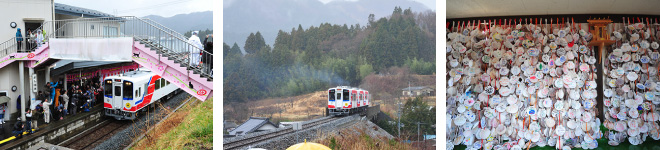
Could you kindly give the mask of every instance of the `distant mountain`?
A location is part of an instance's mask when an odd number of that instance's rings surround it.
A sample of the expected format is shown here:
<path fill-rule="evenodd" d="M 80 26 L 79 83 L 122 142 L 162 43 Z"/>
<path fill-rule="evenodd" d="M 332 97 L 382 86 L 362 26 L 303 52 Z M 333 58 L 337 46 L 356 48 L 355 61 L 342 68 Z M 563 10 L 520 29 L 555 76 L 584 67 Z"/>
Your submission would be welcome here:
<path fill-rule="evenodd" d="M 148 18 L 182 34 L 183 34 L 187 31 L 194 30 L 204 30 L 208 29 L 213 30 L 213 11 L 205 11 L 203 12 L 196 12 L 188 14 L 180 14 L 170 17 L 165 18 L 160 16 L 150 15 L 142 18 Z"/>
<path fill-rule="evenodd" d="M 243 49 L 244 43 L 250 33 L 255 33 L 258 31 L 262 34 L 267 44 L 272 46 L 279 30 L 290 32 L 292 28 L 297 28 L 299 24 L 306 29 L 312 26 L 318 26 L 322 23 L 355 25 L 359 23 L 362 26 L 367 25 L 369 14 L 374 14 L 375 18 L 379 18 L 391 15 L 396 5 L 404 9 L 410 8 L 415 12 L 420 12 L 430 10 L 429 8 L 420 3 L 408 0 L 369 0 L 347 1 L 335 1 L 324 4 L 317 0 L 236 0 L 225 4 L 223 11 L 223 41 L 231 46 L 235 41 Z"/>

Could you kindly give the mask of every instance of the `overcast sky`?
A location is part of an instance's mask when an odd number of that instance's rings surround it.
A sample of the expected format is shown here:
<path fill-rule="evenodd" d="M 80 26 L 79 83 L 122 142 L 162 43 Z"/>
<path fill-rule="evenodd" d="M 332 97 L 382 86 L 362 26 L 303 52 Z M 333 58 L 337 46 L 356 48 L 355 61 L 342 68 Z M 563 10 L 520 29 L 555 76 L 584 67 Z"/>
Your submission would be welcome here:
<path fill-rule="evenodd" d="M 149 15 L 157 15 L 165 17 L 170 17 L 179 14 L 185 14 L 194 12 L 211 11 L 213 7 L 212 0 L 116 0 L 110 1 L 88 0 L 55 0 L 55 2 L 69 5 L 91 9 L 114 15 L 123 16 L 134 16 L 141 17 Z"/>
<path fill-rule="evenodd" d="M 411 1 L 415 1 L 421 3 L 427 7 L 435 11 L 436 9 L 436 0 L 409 0 Z M 237 1 L 235 0 L 223 0 L 223 7 L 227 7 L 228 6 L 234 1 Z M 318 0 L 324 3 L 327 3 L 333 1 L 358 1 L 356 0 Z"/>
<path fill-rule="evenodd" d="M 434 10 L 435 12 L 436 8 L 435 10 L 436 4 L 435 0 L 409 0 L 411 1 L 415 1 L 423 4 L 430 9 Z M 327 3 L 333 1 L 343 1 L 341 0 L 318 0 L 324 3 Z M 345 1 L 358 1 L 356 0 L 342 0 Z"/>

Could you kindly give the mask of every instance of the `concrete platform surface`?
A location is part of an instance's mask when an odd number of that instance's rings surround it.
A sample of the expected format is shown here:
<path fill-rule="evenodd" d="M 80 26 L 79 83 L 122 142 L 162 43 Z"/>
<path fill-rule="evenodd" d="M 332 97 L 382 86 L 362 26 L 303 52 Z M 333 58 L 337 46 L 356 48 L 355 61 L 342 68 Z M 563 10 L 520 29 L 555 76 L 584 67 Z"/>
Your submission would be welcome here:
<path fill-rule="evenodd" d="M 41 115 L 37 121 L 38 128 L 32 134 L 25 132 L 23 133 L 28 133 L 19 138 L 15 138 L 12 132 L 14 128 L 13 126 L 18 121 L 7 121 L 0 125 L 0 146 L 4 147 L 6 146 L 19 141 L 28 140 L 41 135 L 43 131 L 54 130 L 72 123 L 80 118 L 87 117 L 93 112 L 102 111 L 103 107 L 99 105 L 97 105 L 91 108 L 89 112 L 81 112 L 74 115 L 68 115 L 64 117 L 64 120 L 55 121 L 55 120 L 51 118 L 50 123 L 46 124 L 43 119 L 43 114 L 39 114 Z"/>

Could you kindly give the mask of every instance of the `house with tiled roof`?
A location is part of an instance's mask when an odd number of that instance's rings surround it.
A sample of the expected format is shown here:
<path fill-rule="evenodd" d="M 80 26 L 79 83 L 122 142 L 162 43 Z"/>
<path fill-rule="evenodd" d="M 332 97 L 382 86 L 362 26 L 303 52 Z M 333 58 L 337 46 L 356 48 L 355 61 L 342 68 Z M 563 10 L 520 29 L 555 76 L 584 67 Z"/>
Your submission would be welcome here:
<path fill-rule="evenodd" d="M 256 132 L 267 131 L 277 129 L 277 125 L 271 122 L 270 122 L 269 118 L 259 117 L 250 117 L 247 121 L 237 127 L 233 130 L 229 131 L 229 135 L 240 136 Z"/>

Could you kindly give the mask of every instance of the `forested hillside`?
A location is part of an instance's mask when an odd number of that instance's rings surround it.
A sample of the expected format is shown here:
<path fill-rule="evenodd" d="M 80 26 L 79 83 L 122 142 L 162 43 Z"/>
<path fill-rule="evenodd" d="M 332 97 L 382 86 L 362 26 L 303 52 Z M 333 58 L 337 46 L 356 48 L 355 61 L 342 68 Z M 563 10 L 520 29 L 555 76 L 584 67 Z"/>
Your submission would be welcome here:
<path fill-rule="evenodd" d="M 280 30 L 273 45 L 267 45 L 260 32 L 256 31 L 248 36 L 244 45 L 223 43 L 224 61 L 223 79 L 224 83 L 224 102 L 241 102 L 268 97 L 291 96 L 326 89 L 332 86 L 343 85 L 357 86 L 361 84 L 363 78 L 370 74 L 377 74 L 391 67 L 408 67 L 415 74 L 433 74 L 435 70 L 435 12 L 430 11 L 420 12 L 413 12 L 413 10 L 396 7 L 389 17 L 377 19 L 370 14 L 367 25 L 341 25 L 326 23 L 304 29 L 301 25 L 290 30 Z M 243 56 L 241 52 L 241 45 L 247 54 Z"/>

